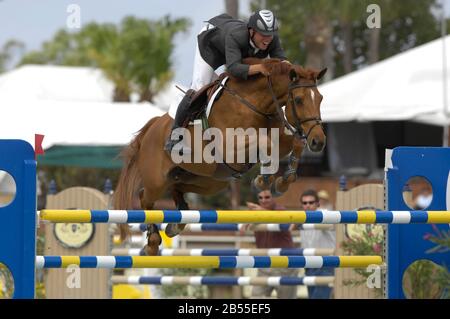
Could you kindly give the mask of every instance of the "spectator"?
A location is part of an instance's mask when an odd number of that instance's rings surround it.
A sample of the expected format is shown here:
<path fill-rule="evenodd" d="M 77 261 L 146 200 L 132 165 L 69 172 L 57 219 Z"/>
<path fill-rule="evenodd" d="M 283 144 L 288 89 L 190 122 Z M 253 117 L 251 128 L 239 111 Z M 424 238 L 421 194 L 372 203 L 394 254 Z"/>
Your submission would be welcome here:
<path fill-rule="evenodd" d="M 431 204 L 433 197 L 432 191 L 430 189 L 423 187 L 417 197 L 415 199 L 415 204 L 413 208 L 416 210 L 423 210 L 425 209 Z"/>
<path fill-rule="evenodd" d="M 294 243 L 290 231 L 281 231 L 277 232 L 263 231 L 255 231 L 256 248 L 294 248 Z M 274 288 L 276 291 L 278 299 L 295 299 L 297 296 L 297 286 L 280 286 L 276 287 L 266 286 L 254 286 L 252 290 L 252 297 L 270 297 Z M 258 204 L 247 202 L 248 208 L 254 210 L 284 210 L 285 208 L 280 205 L 276 204 L 269 190 L 265 190 L 258 193 Z M 285 276 L 294 277 L 298 276 L 298 269 L 292 268 L 274 268 L 270 269 L 258 269 L 258 276 L 266 277 L 267 276 Z M 245 225 L 244 230 L 251 229 L 250 225 Z"/>
<path fill-rule="evenodd" d="M 300 235 L 302 247 L 307 248 L 327 248 L 336 249 L 336 236 L 334 230 L 300 230 Z M 316 211 L 319 206 L 319 197 L 316 191 L 312 190 L 307 190 L 301 194 L 300 200 L 303 211 Z M 327 286 L 307 286 L 309 299 L 329 299 L 331 295 L 332 289 Z M 305 269 L 305 276 L 334 276 L 334 268 L 312 268 L 310 269 Z M 298 228 L 298 225 L 294 225 L 293 229 Z"/>

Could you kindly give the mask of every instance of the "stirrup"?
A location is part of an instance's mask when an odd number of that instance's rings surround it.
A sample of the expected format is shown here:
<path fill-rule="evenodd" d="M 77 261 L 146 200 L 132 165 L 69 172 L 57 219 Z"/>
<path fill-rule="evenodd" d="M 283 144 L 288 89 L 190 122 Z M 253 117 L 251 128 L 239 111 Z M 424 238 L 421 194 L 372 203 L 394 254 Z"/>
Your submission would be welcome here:
<path fill-rule="evenodd" d="M 170 131 L 169 137 L 168 137 L 164 146 L 164 150 L 170 153 L 175 145 L 181 141 L 182 141 L 182 138 L 179 137 L 178 139 L 172 139 L 172 134 L 173 130 L 174 130 L 179 127 L 174 127 L 176 128 L 172 128 L 171 133 Z"/>
<path fill-rule="evenodd" d="M 183 141 L 183 139 L 173 140 L 169 137 L 166 141 L 166 142 L 164 146 L 164 150 L 171 154 L 173 149 L 175 145 Z M 183 148 L 179 150 L 179 155 L 182 156 L 188 154 L 192 154 L 192 149 L 189 147 L 183 146 Z"/>
<path fill-rule="evenodd" d="M 170 153 L 175 145 L 179 142 L 179 140 L 175 140 L 171 139 L 171 134 L 168 139 L 167 139 L 165 144 L 164 146 L 164 150 Z"/>

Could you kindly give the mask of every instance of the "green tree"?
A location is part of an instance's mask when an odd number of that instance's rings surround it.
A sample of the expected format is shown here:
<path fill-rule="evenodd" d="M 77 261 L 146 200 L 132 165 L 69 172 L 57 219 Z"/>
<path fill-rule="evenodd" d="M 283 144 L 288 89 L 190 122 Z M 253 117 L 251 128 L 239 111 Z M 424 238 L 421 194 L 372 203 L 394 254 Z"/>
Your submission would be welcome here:
<path fill-rule="evenodd" d="M 172 20 L 168 15 L 157 21 L 151 21 L 130 16 L 124 18 L 119 25 L 109 24 L 89 23 L 76 33 L 70 33 L 64 30 L 58 31 L 52 39 L 44 43 L 39 51 L 32 51 L 24 56 L 19 64 L 45 64 L 98 67 L 102 69 L 106 77 L 115 84 L 113 101 L 129 101 L 130 92 L 138 92 L 142 101 L 151 101 L 156 93 L 167 84 L 173 76 L 170 57 L 174 47 L 173 38 L 177 33 L 186 31 L 190 24 L 188 20 L 183 18 Z"/>
<path fill-rule="evenodd" d="M 433 12 L 437 7 L 437 0 L 425 0 L 421 1 L 409 0 L 400 1 L 386 0 L 342 0 L 332 1 L 320 0 L 316 1 L 300 0 L 266 0 L 266 7 L 274 12 L 280 21 L 280 36 L 288 57 L 292 62 L 313 67 L 335 67 L 334 75 L 339 76 L 366 65 L 373 63 L 434 39 L 440 35 L 438 18 Z M 381 9 L 381 29 L 369 29 L 365 23 L 370 13 L 366 12 L 367 6 L 372 3 L 378 4 Z M 259 0 L 253 0 L 252 9 L 258 8 L 262 5 Z"/>
<path fill-rule="evenodd" d="M 385 0 L 383 1 L 377 1 L 381 8 L 381 13 L 382 25 L 380 29 L 368 29 L 365 23 L 365 19 L 359 21 L 355 21 L 353 31 L 355 35 L 355 40 L 353 46 L 355 58 L 355 66 L 356 68 L 376 62 L 430 41 L 440 36 L 438 17 L 431 12 L 437 9 L 437 0 L 427 0 L 419 1 L 409 0 L 399 1 Z"/>

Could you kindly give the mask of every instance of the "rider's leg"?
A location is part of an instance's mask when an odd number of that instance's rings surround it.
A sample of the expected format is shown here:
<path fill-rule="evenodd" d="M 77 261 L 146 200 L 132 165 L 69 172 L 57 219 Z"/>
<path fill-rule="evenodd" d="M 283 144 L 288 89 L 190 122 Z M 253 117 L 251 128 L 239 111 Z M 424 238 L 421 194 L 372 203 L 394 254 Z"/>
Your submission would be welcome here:
<path fill-rule="evenodd" d="M 199 51 L 198 45 L 197 44 L 194 62 L 193 77 L 191 86 L 191 90 L 187 90 L 185 97 L 181 101 L 177 109 L 177 110 L 172 129 L 172 131 L 177 128 L 182 126 L 184 122 L 189 115 L 190 111 L 190 106 L 191 98 L 196 90 L 197 91 L 205 85 L 210 84 L 212 80 L 216 76 L 213 68 L 207 63 L 203 59 Z M 171 151 L 174 145 L 178 143 L 178 140 L 172 140 L 172 132 L 171 132 L 165 146 L 165 151 Z"/>
<path fill-rule="evenodd" d="M 190 108 L 191 101 L 195 91 L 191 89 L 189 89 L 179 104 L 176 113 L 170 135 L 169 136 L 164 148 L 167 151 L 171 151 L 175 144 L 176 144 L 180 141 L 172 138 L 172 132 L 177 128 L 182 127 L 185 121 L 188 117 L 190 112 L 189 108 Z"/>
<path fill-rule="evenodd" d="M 214 70 L 203 58 L 200 53 L 199 48 L 197 43 L 195 56 L 194 60 L 193 75 L 191 86 L 191 89 L 197 91 L 207 84 L 211 83 L 213 79 L 217 76 L 214 71 Z"/>

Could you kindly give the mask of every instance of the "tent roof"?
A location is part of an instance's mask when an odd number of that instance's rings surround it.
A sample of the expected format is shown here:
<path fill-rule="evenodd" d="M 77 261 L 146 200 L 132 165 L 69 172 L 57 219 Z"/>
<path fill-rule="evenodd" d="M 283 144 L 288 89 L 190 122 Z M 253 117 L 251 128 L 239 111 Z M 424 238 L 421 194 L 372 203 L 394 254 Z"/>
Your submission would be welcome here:
<path fill-rule="evenodd" d="M 163 111 L 149 103 L 141 103 L 137 104 L 127 103 L 76 102 L 48 100 L 22 101 L 15 100 L 6 103 L 0 100 L 0 105 L 9 107 L 2 111 L 2 123 L 0 127 L 0 135 L 2 139 L 9 138 L 24 139 L 34 145 L 34 134 L 44 134 L 43 148 L 47 148 L 56 145 L 123 145 L 129 143 L 135 132 L 139 131 L 149 119 L 163 114 Z"/>
<path fill-rule="evenodd" d="M 45 134 L 43 145 L 45 149 L 55 145 L 102 145 L 102 146 L 127 144 L 133 137 L 134 133 L 141 129 L 150 118 L 164 114 L 176 89 L 173 84 L 154 99 L 156 105 L 149 103 L 112 103 L 113 85 L 109 80 L 105 79 L 100 70 L 89 68 L 40 65 L 25 65 L 0 76 L 0 109 L 2 122 L 0 126 L 0 138 L 20 138 L 34 144 L 34 134 Z"/>
<path fill-rule="evenodd" d="M 324 97 L 321 108 L 323 118 L 325 122 L 368 121 L 385 121 L 408 120 L 437 125 L 450 124 L 450 120 L 443 117 L 443 39 L 438 39 L 399 54 L 370 66 L 321 85 L 320 90 Z M 447 49 L 446 57 L 450 65 L 450 36 L 446 36 L 445 41 Z M 446 70 L 449 84 L 450 82 L 450 71 Z"/>
<path fill-rule="evenodd" d="M 0 98 L 23 99 L 37 99 L 81 102 L 85 101 L 94 102 L 111 102 L 111 99 L 114 87 L 112 83 L 103 76 L 101 70 L 92 68 L 84 67 L 54 66 L 52 65 L 25 65 L 6 73 L 0 75 Z"/>

